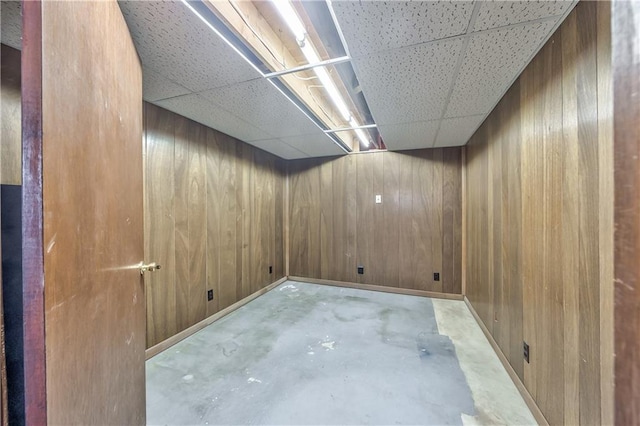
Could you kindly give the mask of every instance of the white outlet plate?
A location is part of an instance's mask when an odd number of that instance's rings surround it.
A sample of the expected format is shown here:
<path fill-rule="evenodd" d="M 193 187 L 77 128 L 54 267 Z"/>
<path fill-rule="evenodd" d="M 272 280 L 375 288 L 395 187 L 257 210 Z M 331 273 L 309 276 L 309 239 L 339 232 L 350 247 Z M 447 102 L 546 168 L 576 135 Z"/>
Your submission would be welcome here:
<path fill-rule="evenodd" d="M 375 198 L 375 203 L 377 204 L 381 204 L 382 202 L 382 196 L 380 195 L 376 195 Z"/>

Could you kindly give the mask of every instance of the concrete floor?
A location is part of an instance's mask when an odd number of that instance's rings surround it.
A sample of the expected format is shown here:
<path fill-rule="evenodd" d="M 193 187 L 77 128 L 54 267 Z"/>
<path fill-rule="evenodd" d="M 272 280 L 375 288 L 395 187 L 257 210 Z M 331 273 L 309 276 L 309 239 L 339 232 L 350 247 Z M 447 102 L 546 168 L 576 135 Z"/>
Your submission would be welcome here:
<path fill-rule="evenodd" d="M 289 281 L 147 361 L 147 418 L 149 424 L 276 424 L 280 425 L 325 424 L 536 424 L 534 419 L 478 326 L 463 302 L 332 287 Z"/>

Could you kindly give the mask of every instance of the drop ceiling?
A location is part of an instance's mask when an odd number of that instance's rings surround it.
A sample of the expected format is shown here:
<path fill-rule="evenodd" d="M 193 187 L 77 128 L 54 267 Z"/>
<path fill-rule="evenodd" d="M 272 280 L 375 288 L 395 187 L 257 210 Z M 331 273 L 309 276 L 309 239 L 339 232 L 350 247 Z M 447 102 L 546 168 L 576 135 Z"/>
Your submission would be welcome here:
<path fill-rule="evenodd" d="M 525 67 L 576 4 L 576 0 L 552 1 L 455 1 L 333 1 L 332 6 L 362 91 L 388 150 L 401 150 L 464 145 Z M 266 80 L 181 2 L 165 1 L 120 1 L 120 5 L 143 64 L 144 100 L 211 127 L 286 159 L 340 155 L 345 153 L 281 93 Z M 19 3 L 2 1 L 2 43 L 20 48 Z"/>

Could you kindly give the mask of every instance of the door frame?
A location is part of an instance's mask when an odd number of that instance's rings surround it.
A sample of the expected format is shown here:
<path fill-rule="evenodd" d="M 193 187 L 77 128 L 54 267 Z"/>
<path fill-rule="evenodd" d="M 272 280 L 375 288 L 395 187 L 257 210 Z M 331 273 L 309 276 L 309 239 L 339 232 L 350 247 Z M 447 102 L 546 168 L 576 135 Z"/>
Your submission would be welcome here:
<path fill-rule="evenodd" d="M 615 203 L 614 209 L 616 229 L 614 235 L 614 283 L 615 347 L 615 425 L 640 424 L 640 293 L 640 206 L 640 169 L 637 158 L 640 154 L 640 101 L 637 96 L 640 92 L 640 3 L 626 0 L 615 0 L 612 4 L 612 67 L 614 102 L 613 112 L 614 132 L 614 169 Z"/>
<path fill-rule="evenodd" d="M 44 288 L 43 217 L 43 182 L 42 169 L 43 165 L 42 96 L 42 5 L 40 0 L 22 0 L 22 57 L 21 61 L 22 84 L 21 88 L 22 108 L 22 235 L 23 246 L 22 265 L 23 271 L 24 363 L 25 421 L 27 425 L 47 424 Z"/>

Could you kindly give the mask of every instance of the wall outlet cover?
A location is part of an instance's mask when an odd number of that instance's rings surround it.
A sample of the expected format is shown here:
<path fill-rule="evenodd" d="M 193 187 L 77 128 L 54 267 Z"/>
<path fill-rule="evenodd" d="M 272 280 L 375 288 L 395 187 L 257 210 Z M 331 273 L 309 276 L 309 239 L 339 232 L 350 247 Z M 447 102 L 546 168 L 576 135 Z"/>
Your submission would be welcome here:
<path fill-rule="evenodd" d="M 212 289 L 211 289 L 207 291 L 207 297 L 208 301 L 209 301 L 213 300 L 214 296 L 214 293 Z"/>

